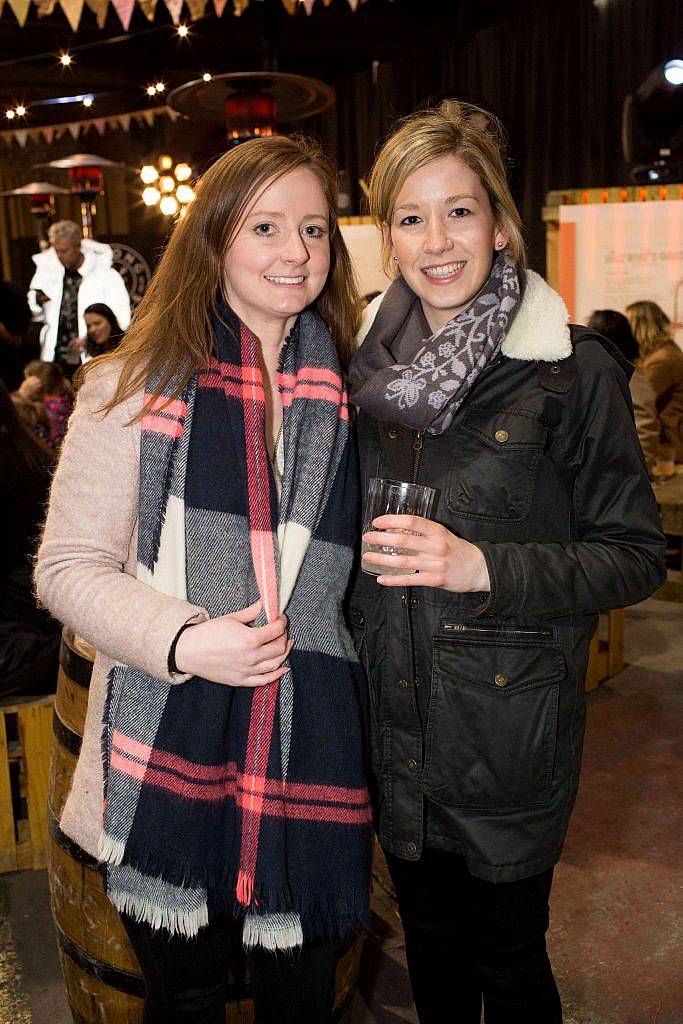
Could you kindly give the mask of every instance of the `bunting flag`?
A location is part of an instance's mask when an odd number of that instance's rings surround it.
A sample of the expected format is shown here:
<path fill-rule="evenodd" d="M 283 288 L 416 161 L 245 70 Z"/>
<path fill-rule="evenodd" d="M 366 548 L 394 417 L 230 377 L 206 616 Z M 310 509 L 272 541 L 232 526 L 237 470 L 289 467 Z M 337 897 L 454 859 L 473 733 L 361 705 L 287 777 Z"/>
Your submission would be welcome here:
<path fill-rule="evenodd" d="M 84 4 L 84 0 L 60 0 L 61 7 L 74 33 L 78 28 L 82 13 Z"/>
<path fill-rule="evenodd" d="M 53 13 L 58 2 L 64 12 L 73 31 L 78 29 L 85 5 L 95 13 L 98 27 L 102 29 L 105 24 L 110 0 L 7 0 L 7 4 L 13 12 L 20 26 L 24 27 L 32 1 L 39 17 L 46 17 Z M 124 30 L 128 33 L 134 8 L 138 4 L 149 21 L 154 21 L 157 0 L 111 0 Z M 163 0 L 175 25 L 179 22 L 184 1 L 187 5 L 191 21 L 204 17 L 209 0 Z M 227 8 L 239 17 L 248 7 L 251 0 L 213 0 L 213 8 L 217 17 L 221 17 Z M 281 0 L 283 6 L 290 15 L 295 15 L 301 5 L 309 16 L 317 3 L 329 7 L 333 0 Z M 347 0 L 351 9 L 354 13 L 365 0 Z M 6 1 L 0 0 L 0 17 Z"/>
<path fill-rule="evenodd" d="M 107 117 L 90 119 L 31 129 L 18 128 L 0 132 L 0 137 L 10 146 L 16 141 L 23 149 L 29 140 L 37 144 L 43 141 L 49 144 L 69 134 L 74 141 L 88 132 L 95 130 L 101 137 L 107 131 L 123 130 L 129 132 L 132 123 L 145 127 L 151 127 L 159 117 L 168 117 L 173 123 L 181 116 L 169 107 L 158 107 Z"/>

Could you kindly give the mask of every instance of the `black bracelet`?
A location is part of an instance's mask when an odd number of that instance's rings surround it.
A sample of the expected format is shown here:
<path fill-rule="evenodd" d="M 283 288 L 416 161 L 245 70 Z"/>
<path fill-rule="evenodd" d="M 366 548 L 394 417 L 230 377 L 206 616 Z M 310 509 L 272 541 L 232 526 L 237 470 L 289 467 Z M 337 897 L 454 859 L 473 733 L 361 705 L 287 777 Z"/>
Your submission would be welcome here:
<path fill-rule="evenodd" d="M 177 633 L 171 645 L 168 656 L 168 662 L 167 662 L 169 674 L 178 674 L 180 671 L 177 666 L 175 659 L 177 644 L 183 632 L 197 623 L 191 622 L 183 625 Z"/>

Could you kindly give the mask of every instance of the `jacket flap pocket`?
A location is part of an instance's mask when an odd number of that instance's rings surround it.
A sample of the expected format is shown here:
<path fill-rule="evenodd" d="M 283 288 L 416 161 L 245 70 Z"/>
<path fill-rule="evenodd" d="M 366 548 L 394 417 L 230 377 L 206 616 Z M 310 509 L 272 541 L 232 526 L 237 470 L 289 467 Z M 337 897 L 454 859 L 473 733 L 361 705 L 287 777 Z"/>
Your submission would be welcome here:
<path fill-rule="evenodd" d="M 566 677 L 566 663 L 563 653 L 558 647 L 545 644 L 497 643 L 449 639 L 435 637 L 435 652 L 444 681 L 450 678 L 490 688 L 503 694 L 518 692 L 522 689 L 536 684 L 554 682 Z"/>
<path fill-rule="evenodd" d="M 464 429 L 479 436 L 485 443 L 499 450 L 504 450 L 534 448 L 544 450 L 549 432 L 547 428 L 535 418 L 517 412 L 507 411 L 496 412 L 489 409 L 474 409 L 467 413 L 462 424 Z"/>

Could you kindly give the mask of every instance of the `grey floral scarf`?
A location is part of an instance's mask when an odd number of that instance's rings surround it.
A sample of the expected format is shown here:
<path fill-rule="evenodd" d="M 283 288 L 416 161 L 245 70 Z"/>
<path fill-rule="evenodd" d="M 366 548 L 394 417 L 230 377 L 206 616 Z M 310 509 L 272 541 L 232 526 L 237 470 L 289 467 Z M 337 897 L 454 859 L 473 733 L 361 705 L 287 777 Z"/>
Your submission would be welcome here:
<path fill-rule="evenodd" d="M 349 374 L 351 402 L 382 421 L 399 422 L 414 429 L 439 435 L 448 429 L 458 408 L 483 369 L 498 353 L 520 304 L 521 284 L 519 266 L 503 253 L 495 257 L 489 277 L 471 304 L 431 335 L 419 301 L 402 277 L 394 281 L 386 293 L 370 331 L 352 361 Z"/>

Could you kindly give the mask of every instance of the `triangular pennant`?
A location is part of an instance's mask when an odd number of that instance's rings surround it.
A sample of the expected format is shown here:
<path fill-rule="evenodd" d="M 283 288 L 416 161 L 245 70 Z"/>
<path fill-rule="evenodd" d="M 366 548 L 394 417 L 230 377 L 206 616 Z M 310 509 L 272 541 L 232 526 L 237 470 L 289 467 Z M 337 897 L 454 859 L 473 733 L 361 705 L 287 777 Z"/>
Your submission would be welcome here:
<path fill-rule="evenodd" d="M 28 136 L 28 132 L 25 128 L 14 132 L 14 136 L 21 147 L 25 148 Z"/>
<path fill-rule="evenodd" d="M 246 10 L 249 5 L 249 0 L 233 0 L 234 16 L 240 16 Z"/>
<path fill-rule="evenodd" d="M 157 0 L 138 0 L 139 5 L 148 20 L 153 21 L 154 17 Z"/>
<path fill-rule="evenodd" d="M 94 121 L 95 127 L 100 136 L 104 135 L 106 128 L 106 122 L 104 118 L 101 118 Z"/>
<path fill-rule="evenodd" d="M 40 129 L 29 129 L 28 132 L 29 138 L 32 142 L 39 143 L 41 140 L 41 133 Z"/>
<path fill-rule="evenodd" d="M 214 6 L 215 12 L 217 17 L 221 17 L 226 5 L 227 0 L 214 0 Z"/>
<path fill-rule="evenodd" d="M 305 9 L 307 15 L 311 15 L 315 1 L 316 0 L 303 0 Z"/>
<path fill-rule="evenodd" d="M 55 134 L 55 130 L 53 126 L 49 126 L 42 129 L 42 134 L 45 141 L 49 144 L 51 143 L 53 139 Z"/>
<path fill-rule="evenodd" d="M 20 26 L 23 27 L 26 21 L 30 4 L 30 0 L 8 0 L 9 5 L 13 11 Z"/>
<path fill-rule="evenodd" d="M 74 140 L 78 139 L 80 132 L 81 125 L 78 122 L 67 124 L 68 132 Z"/>
<path fill-rule="evenodd" d="M 109 0 L 86 0 L 86 4 L 91 11 L 96 15 L 97 24 L 100 29 L 104 27 L 106 20 L 109 3 Z"/>
<path fill-rule="evenodd" d="M 136 0 L 112 0 L 112 2 L 124 30 L 124 31 L 128 31 L 132 15 Z"/>
<path fill-rule="evenodd" d="M 180 116 L 179 112 L 167 106 L 164 110 L 165 113 L 174 123 Z"/>
<path fill-rule="evenodd" d="M 287 11 L 290 15 L 294 15 L 298 7 L 298 0 L 282 0 L 283 5 Z"/>
<path fill-rule="evenodd" d="M 131 114 L 126 114 L 118 117 L 118 121 L 121 127 L 125 131 L 129 131 L 130 127 L 131 119 Z"/>
<path fill-rule="evenodd" d="M 349 4 L 353 12 L 357 11 L 359 0 L 348 0 Z"/>
<path fill-rule="evenodd" d="M 187 4 L 191 20 L 196 20 L 204 16 L 207 0 L 187 0 Z"/>
<path fill-rule="evenodd" d="M 166 8 L 167 8 L 172 18 L 173 24 L 178 25 L 183 4 L 183 0 L 164 0 Z"/>
<path fill-rule="evenodd" d="M 64 12 L 73 32 L 77 31 L 83 10 L 84 0 L 60 0 L 61 7 Z"/>
<path fill-rule="evenodd" d="M 11 147 L 13 140 L 13 138 L 12 133 L 2 133 L 2 137 L 4 141 L 7 145 Z"/>
<path fill-rule="evenodd" d="M 148 110 L 143 112 L 143 119 L 149 126 L 153 126 L 155 119 L 155 110 Z"/>

